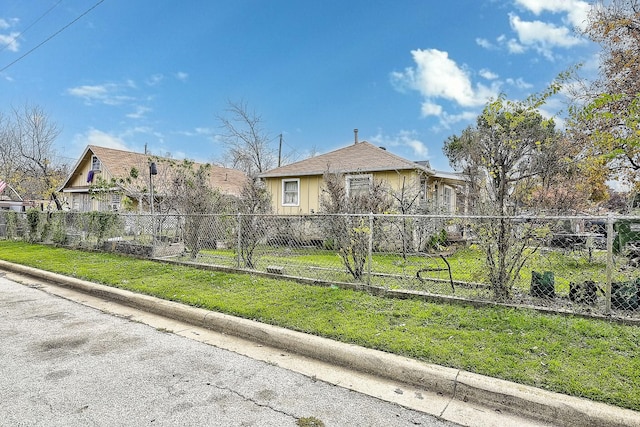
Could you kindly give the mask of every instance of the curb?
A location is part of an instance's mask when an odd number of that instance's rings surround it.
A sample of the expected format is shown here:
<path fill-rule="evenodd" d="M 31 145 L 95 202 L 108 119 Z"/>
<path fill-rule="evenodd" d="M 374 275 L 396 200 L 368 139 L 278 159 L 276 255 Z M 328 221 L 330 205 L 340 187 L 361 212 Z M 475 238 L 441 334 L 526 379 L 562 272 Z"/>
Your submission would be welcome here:
<path fill-rule="evenodd" d="M 369 349 L 254 321 L 236 317 L 74 278 L 0 260 L 1 269 L 42 279 L 92 295 L 166 317 L 260 343 L 347 368 L 419 387 L 455 400 L 477 404 L 489 409 L 559 426 L 585 426 L 618 427 L 640 426 L 640 413 L 635 411 L 485 376 L 464 371 L 421 362 L 381 351 Z"/>

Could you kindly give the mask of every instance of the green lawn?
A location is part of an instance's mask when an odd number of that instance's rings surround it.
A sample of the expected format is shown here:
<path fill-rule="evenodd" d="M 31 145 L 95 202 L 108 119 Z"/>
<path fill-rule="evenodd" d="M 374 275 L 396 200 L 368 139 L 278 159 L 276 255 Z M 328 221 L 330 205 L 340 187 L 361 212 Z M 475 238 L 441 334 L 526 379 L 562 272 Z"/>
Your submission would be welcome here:
<path fill-rule="evenodd" d="M 606 251 L 595 250 L 590 260 L 587 252 L 544 251 L 539 249 L 530 256 L 514 286 L 524 291 L 529 291 L 532 271 L 554 271 L 556 290 L 561 294 L 569 294 L 569 282 L 583 282 L 588 279 L 602 284 L 606 283 Z M 331 280 L 341 282 L 350 282 L 354 279 L 346 273 L 341 260 L 335 251 L 315 249 L 291 249 L 260 247 L 256 251 L 257 270 L 263 270 L 269 265 L 285 266 L 287 275 L 297 275 L 319 280 Z M 449 293 L 450 287 L 445 283 L 450 279 L 447 271 L 424 272 L 423 277 L 431 277 L 445 282 L 439 286 L 431 286 L 427 289 L 419 281 L 415 280 L 416 271 L 424 267 L 437 268 L 447 267 L 437 255 L 411 255 L 404 258 L 396 254 L 374 253 L 372 257 L 372 285 L 396 289 L 426 290 L 438 293 Z M 485 259 L 482 250 L 473 246 L 455 251 L 447 257 L 455 281 L 487 284 Z M 235 267 L 237 262 L 235 252 L 231 250 L 203 250 L 197 261 L 231 267 Z M 628 271 L 614 271 L 614 280 L 627 280 Z M 467 296 L 474 297 L 474 291 Z M 488 295 L 490 291 L 481 291 Z M 466 291 L 461 289 L 455 293 Z"/>
<path fill-rule="evenodd" d="M 529 310 L 494 307 L 483 308 L 409 300 L 384 299 L 361 292 L 328 287 L 317 287 L 247 275 L 209 271 L 142 260 L 110 254 L 77 251 L 19 242 L 0 241 L 0 259 L 76 277 L 288 328 L 411 357 L 427 362 L 456 368 L 634 409 L 640 411 L 640 327 L 574 317 L 543 314 Z"/>

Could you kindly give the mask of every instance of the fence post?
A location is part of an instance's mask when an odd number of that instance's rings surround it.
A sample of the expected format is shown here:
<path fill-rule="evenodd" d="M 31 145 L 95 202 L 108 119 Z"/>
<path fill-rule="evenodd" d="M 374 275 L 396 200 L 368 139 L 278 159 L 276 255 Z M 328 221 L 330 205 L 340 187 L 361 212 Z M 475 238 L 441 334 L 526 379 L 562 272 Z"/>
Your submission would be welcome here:
<path fill-rule="evenodd" d="M 241 215 L 242 214 L 238 213 L 236 219 L 237 217 L 237 228 L 238 232 L 237 233 L 237 268 L 240 268 L 241 264 L 241 227 L 242 229 L 241 222 Z"/>
<path fill-rule="evenodd" d="M 373 241 L 373 234 L 374 214 L 370 212 L 369 217 L 369 232 L 368 253 L 368 257 L 367 280 L 367 285 L 371 285 L 371 275 L 372 263 Z"/>
<path fill-rule="evenodd" d="M 614 264 L 613 251 L 614 229 L 613 227 L 614 221 L 613 215 L 609 214 L 607 218 L 607 236 L 606 245 L 607 251 L 606 274 L 606 279 L 605 300 L 606 298 L 605 313 L 607 314 L 611 314 L 611 299 L 612 283 Z"/>

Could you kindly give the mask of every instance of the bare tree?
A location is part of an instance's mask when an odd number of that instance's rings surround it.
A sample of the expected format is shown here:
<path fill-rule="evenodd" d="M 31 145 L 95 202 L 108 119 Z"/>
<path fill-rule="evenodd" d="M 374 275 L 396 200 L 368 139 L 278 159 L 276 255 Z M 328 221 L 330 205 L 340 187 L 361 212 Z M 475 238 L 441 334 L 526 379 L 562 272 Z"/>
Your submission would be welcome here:
<path fill-rule="evenodd" d="M 361 280 L 364 275 L 369 247 L 369 238 L 374 231 L 366 217 L 361 214 L 380 213 L 387 211 L 392 204 L 387 187 L 380 181 L 372 181 L 368 191 L 360 193 L 350 193 L 346 187 L 344 174 L 327 172 L 324 175 L 323 197 L 320 202 L 323 212 L 333 214 L 343 214 L 330 216 L 324 224 L 325 234 L 333 239 L 333 244 L 339 255 L 347 271 L 357 280 Z"/>
<path fill-rule="evenodd" d="M 399 212 L 402 216 L 396 225 L 402 245 L 402 255 L 405 260 L 409 252 L 414 251 L 413 243 L 414 219 L 407 216 L 418 211 L 421 191 L 420 186 L 420 180 L 415 180 L 411 183 L 407 183 L 407 177 L 402 175 L 402 184 L 399 189 L 389 192 L 392 197 Z"/>
<path fill-rule="evenodd" d="M 254 257 L 254 252 L 261 239 L 267 234 L 268 224 L 264 215 L 272 212 L 271 197 L 268 191 L 262 182 L 256 179 L 249 179 L 244 185 L 238 202 L 239 222 L 239 244 L 240 254 L 244 267 L 253 269 L 256 268 L 256 261 Z"/>
<path fill-rule="evenodd" d="M 243 101 L 236 102 L 230 101 L 224 115 L 219 115 L 218 119 L 225 133 L 219 136 L 227 148 L 226 156 L 232 167 L 243 171 L 249 176 L 253 177 L 276 166 L 278 157 L 277 151 L 270 144 L 271 139 L 268 132 L 264 129 L 262 118 L 254 111 L 249 110 L 248 104 Z"/>
<path fill-rule="evenodd" d="M 197 164 L 188 160 L 179 161 L 154 156 L 149 159 L 163 164 L 163 168 L 158 168 L 163 174 L 163 194 L 158 200 L 159 212 L 169 213 L 174 212 L 180 214 L 184 222 L 183 236 L 186 247 L 190 250 L 190 256 L 194 259 L 205 246 L 206 241 L 211 239 L 218 229 L 219 218 L 209 215 L 213 213 L 226 213 L 232 205 L 232 201 L 218 190 L 210 186 L 209 179 L 211 168 L 211 164 Z M 161 231 L 162 224 L 158 224 L 158 231 Z"/>
<path fill-rule="evenodd" d="M 27 198 L 38 199 L 50 199 L 55 202 L 57 209 L 62 209 L 62 204 L 57 196 L 56 189 L 65 176 L 66 169 L 65 165 L 57 164 L 54 143 L 60 132 L 58 125 L 51 121 L 46 113 L 41 107 L 25 105 L 21 108 L 13 108 L 10 116 L 0 116 L 0 170 L 2 177 Z"/>

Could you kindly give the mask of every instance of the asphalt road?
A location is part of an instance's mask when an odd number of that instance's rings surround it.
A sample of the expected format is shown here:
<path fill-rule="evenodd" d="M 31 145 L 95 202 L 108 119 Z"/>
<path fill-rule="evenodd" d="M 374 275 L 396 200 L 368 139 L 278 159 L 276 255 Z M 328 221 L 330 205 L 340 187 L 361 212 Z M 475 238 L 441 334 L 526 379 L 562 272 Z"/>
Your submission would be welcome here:
<path fill-rule="evenodd" d="M 455 426 L 431 416 L 311 378 L 280 367 L 103 312 L 0 277 L 0 426 L 298 426 L 314 418 L 327 426 Z"/>

